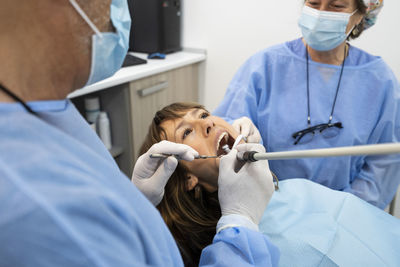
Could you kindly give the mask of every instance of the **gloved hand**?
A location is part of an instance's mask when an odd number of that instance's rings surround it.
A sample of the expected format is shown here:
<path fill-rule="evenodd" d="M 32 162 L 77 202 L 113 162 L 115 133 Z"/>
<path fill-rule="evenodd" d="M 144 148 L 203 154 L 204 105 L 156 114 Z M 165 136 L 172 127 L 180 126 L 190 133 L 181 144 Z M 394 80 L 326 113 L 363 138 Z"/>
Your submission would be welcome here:
<path fill-rule="evenodd" d="M 247 143 L 260 143 L 261 139 L 261 137 L 260 133 L 257 128 L 253 123 L 248 117 L 242 117 L 234 121 L 232 125 L 234 129 L 245 137 Z"/>
<path fill-rule="evenodd" d="M 263 160 L 244 164 L 235 159 L 238 152 L 252 151 L 265 152 L 265 148 L 259 144 L 240 144 L 227 155 L 222 157 L 220 161 L 218 184 L 218 195 L 221 208 L 222 216 L 229 215 L 241 215 L 246 217 L 251 220 L 254 224 L 258 225 L 270 199 L 275 189 L 272 176 L 268 164 L 268 160 Z M 225 220 L 224 224 L 230 224 Z M 239 171 L 236 171 L 240 167 Z"/>
<path fill-rule="evenodd" d="M 158 159 L 150 158 L 150 154 L 155 153 L 161 153 L 178 155 L 182 159 L 190 161 L 194 160 L 194 156 L 198 156 L 198 152 L 188 146 L 183 144 L 179 144 L 167 141 L 162 141 L 153 145 L 146 153 L 139 157 L 135 165 L 132 177 L 132 181 L 139 189 L 155 206 L 159 204 L 163 198 L 165 185 L 177 166 L 178 160 L 173 156 L 163 159 Z"/>

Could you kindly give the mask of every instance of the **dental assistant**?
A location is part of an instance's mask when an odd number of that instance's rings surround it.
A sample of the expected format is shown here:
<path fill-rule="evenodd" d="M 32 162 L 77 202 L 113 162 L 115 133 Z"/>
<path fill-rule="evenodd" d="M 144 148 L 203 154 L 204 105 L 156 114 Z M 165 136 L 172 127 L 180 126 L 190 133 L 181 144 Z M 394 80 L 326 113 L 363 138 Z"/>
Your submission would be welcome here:
<path fill-rule="evenodd" d="M 304 37 L 268 48 L 252 56 L 238 71 L 229 86 L 223 100 L 213 114 L 231 121 L 237 129 L 258 134 L 258 129 L 267 151 L 283 151 L 396 142 L 400 141 L 400 92 L 399 83 L 392 71 L 382 59 L 350 45 L 347 40 L 357 38 L 362 32 L 375 24 L 377 16 L 383 6 L 383 0 L 306 0 L 298 24 Z M 270 161 L 270 169 L 282 180 L 294 177 L 306 178 L 331 188 L 352 193 L 380 208 L 385 208 L 391 201 L 398 187 L 400 180 L 400 155 L 389 155 L 385 156 L 368 156 L 302 159 Z"/>
<path fill-rule="evenodd" d="M 163 183 L 174 170 L 177 163 L 175 157 L 158 162 L 143 158 L 136 166 L 133 176 L 135 181 L 142 181 L 139 187 L 144 195 L 123 175 L 107 150 L 66 96 L 74 90 L 111 76 L 120 68 L 128 49 L 130 18 L 127 2 L 123 0 L 97 0 L 93 1 L 67 0 L 60 1 L 2 0 L 0 13 L 0 140 L 0 266 L 182 266 L 183 262 L 177 246 L 158 212 L 145 196 L 155 203 L 159 194 L 163 195 Z M 224 205 L 219 227 L 213 243 L 203 251 L 202 264 L 209 266 L 277 266 L 280 253 L 258 229 L 257 224 L 262 215 L 259 211 L 265 209 L 272 193 L 265 178 L 265 169 L 255 165 L 247 166 L 239 172 L 234 172 L 237 151 L 233 151 L 221 160 L 225 173 L 219 176 L 220 186 L 233 195 L 221 194 Z M 152 153 L 174 153 L 190 161 L 198 154 L 188 146 L 164 142 L 151 147 Z M 252 171 L 252 181 L 244 183 L 249 175 L 248 171 Z M 239 181 L 239 185 L 229 183 L 232 178 Z M 246 191 L 254 192 L 248 197 Z"/>

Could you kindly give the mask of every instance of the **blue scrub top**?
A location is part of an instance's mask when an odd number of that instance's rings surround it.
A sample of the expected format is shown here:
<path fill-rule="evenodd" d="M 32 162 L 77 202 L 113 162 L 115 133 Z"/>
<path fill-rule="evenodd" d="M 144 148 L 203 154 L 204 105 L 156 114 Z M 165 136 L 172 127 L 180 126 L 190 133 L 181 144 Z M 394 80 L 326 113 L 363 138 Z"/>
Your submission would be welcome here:
<path fill-rule="evenodd" d="M 285 151 L 396 142 L 400 141 L 400 86 L 393 73 L 380 57 L 373 56 L 351 45 L 345 64 L 332 122 L 342 122 L 343 128 L 336 137 L 326 138 L 317 132 L 310 143 L 294 145 L 293 133 L 308 127 L 307 122 L 307 93 L 305 47 L 301 39 L 292 41 L 263 50 L 253 56 L 240 68 L 231 82 L 222 101 L 213 114 L 230 121 L 245 116 L 249 117 L 258 128 L 267 151 Z M 282 180 L 295 177 L 306 178 L 334 189 L 350 192 L 383 209 L 391 201 L 400 182 L 400 155 L 386 155 L 384 156 L 366 156 L 294 159 L 290 160 L 275 160 L 269 162 L 271 170 Z M 315 62 L 310 59 L 309 63 L 310 85 L 310 112 L 312 126 L 328 122 L 332 107 L 340 74 L 341 66 L 328 65 Z"/>
<path fill-rule="evenodd" d="M 39 114 L 40 119 L 28 113 L 17 103 L 0 103 L 0 266 L 183 266 L 182 260 L 175 242 L 158 212 L 152 205 L 119 169 L 115 162 L 96 134 L 68 100 L 32 102 L 28 105 Z M 276 266 L 279 259 L 279 252 L 263 234 L 239 227 L 224 230 L 217 234 L 213 244 L 207 247 L 202 257 L 202 261 L 209 266 L 217 266 L 225 263 L 233 266 L 237 263 L 241 265 Z M 242 252 L 237 256 L 238 249 Z"/>

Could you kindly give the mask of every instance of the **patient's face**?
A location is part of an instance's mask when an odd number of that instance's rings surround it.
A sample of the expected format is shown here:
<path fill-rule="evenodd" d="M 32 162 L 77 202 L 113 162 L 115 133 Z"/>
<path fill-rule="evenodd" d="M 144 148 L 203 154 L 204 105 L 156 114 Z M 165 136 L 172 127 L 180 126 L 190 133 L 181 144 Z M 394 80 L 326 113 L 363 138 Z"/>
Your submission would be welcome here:
<path fill-rule="evenodd" d="M 162 122 L 160 126 L 166 131 L 168 141 L 186 144 L 198 151 L 200 155 L 225 155 L 222 146 L 226 144 L 231 148 L 235 140 L 238 135 L 230 124 L 218 117 L 210 115 L 208 111 L 201 109 L 191 109 L 183 113 L 185 115 L 181 118 Z M 191 173 L 197 177 L 199 182 L 207 191 L 212 192 L 217 190 L 220 158 L 215 159 L 198 159 L 191 162 L 181 161 L 180 164 L 184 165 Z"/>

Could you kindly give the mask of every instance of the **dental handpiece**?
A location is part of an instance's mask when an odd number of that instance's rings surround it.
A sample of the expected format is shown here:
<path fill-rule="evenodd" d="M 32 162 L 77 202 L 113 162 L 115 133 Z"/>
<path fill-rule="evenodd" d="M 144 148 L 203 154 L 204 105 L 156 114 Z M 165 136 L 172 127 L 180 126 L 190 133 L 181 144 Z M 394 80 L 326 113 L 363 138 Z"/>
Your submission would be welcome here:
<path fill-rule="evenodd" d="M 254 151 L 238 152 L 237 157 L 238 160 L 243 161 L 252 162 L 260 160 L 282 160 L 300 158 L 332 157 L 343 156 L 371 155 L 400 154 L 400 143 L 387 143 L 385 144 L 379 144 L 356 146 L 352 146 L 332 148 L 318 149 L 305 150 L 289 151 L 277 152 L 261 153 Z"/>
<path fill-rule="evenodd" d="M 344 156 L 371 155 L 400 154 L 400 143 L 388 143 L 384 144 L 379 144 L 356 146 L 352 146 L 332 148 L 318 149 L 276 152 L 261 153 L 255 151 L 237 152 L 237 158 L 239 161 L 254 162 L 260 160 L 281 160 L 301 158 L 331 157 Z M 151 154 L 150 157 L 153 158 L 166 158 L 173 155 L 170 154 Z M 214 156 L 200 155 L 195 159 L 219 158 L 219 156 L 213 155 Z M 181 159 L 177 156 L 179 155 L 174 155 L 177 159 Z"/>

